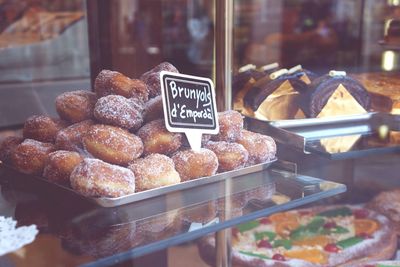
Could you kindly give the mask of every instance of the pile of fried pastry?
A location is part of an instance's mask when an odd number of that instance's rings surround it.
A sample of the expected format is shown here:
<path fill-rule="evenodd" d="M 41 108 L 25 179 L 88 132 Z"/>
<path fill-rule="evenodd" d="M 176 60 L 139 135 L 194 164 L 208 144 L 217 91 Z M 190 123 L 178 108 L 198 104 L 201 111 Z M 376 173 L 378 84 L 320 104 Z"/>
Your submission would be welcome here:
<path fill-rule="evenodd" d="M 116 71 L 102 70 L 95 79 L 94 92 L 82 90 L 67 92 L 58 96 L 55 101 L 56 109 L 60 118 L 54 118 L 44 115 L 37 115 L 29 117 L 24 124 L 23 137 L 7 137 L 0 145 L 0 160 L 20 172 L 45 178 L 52 182 L 70 187 L 86 197 L 117 197 L 212 175 L 270 161 L 275 158 L 276 150 L 275 142 L 271 137 L 248 131 L 243 128 L 243 119 L 240 113 L 231 110 L 218 113 L 220 132 L 215 135 L 203 135 L 201 149 L 197 151 L 191 149 L 184 134 L 169 132 L 165 127 L 162 104 L 160 84 L 160 71 L 179 72 L 171 63 L 163 62 L 142 75 L 139 79 L 132 79 Z"/>

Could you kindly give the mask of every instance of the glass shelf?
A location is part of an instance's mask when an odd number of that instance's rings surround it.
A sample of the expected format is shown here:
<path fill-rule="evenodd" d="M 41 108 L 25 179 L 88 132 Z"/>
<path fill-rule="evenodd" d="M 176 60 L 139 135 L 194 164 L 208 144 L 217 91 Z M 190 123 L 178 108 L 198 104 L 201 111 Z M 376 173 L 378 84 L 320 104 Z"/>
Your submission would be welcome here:
<path fill-rule="evenodd" d="M 293 208 L 347 191 L 345 185 L 297 174 L 289 170 L 279 161 L 271 165 L 269 169 L 247 174 L 245 179 L 230 179 L 168 194 L 163 196 L 112 208 L 100 208 L 86 201 L 50 191 L 53 189 L 39 187 L 7 168 L 0 168 L 1 197 L 5 200 L 0 210 L 1 214 L 12 216 L 22 225 L 37 224 L 41 235 L 50 236 L 61 241 L 62 250 L 74 257 L 80 258 L 87 256 L 83 261 L 88 266 L 106 266 L 134 258 L 201 237 L 226 228 L 276 212 Z"/>

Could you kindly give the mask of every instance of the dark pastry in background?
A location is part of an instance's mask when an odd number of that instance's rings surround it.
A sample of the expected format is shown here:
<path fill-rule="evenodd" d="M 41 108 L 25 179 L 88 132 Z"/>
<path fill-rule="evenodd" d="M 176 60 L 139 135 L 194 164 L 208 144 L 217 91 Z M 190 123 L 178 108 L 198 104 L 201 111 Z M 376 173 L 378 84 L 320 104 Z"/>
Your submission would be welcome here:
<path fill-rule="evenodd" d="M 168 62 L 163 62 L 158 65 L 152 69 L 145 73 L 140 77 L 140 80 L 144 82 L 148 88 L 149 98 L 152 98 L 161 95 L 161 91 L 160 74 L 161 71 L 166 71 L 178 73 L 180 72 L 170 63 Z"/>
<path fill-rule="evenodd" d="M 4 162 L 2 163 L 10 164 L 11 162 L 11 156 L 15 148 L 24 141 L 24 138 L 15 136 L 8 136 L 10 137 L 6 137 L 0 144 L 0 161 Z"/>
<path fill-rule="evenodd" d="M 370 109 L 370 97 L 368 92 L 363 85 L 356 80 L 348 76 L 339 74 L 339 75 L 326 74 L 314 80 L 309 86 L 309 90 L 303 94 L 300 101 L 300 105 L 304 113 L 309 117 L 313 118 L 318 116 L 324 108 L 330 98 L 340 86 L 344 87 L 348 92 L 358 103 L 361 107 L 367 111 Z M 357 114 L 357 111 L 353 112 L 345 108 L 347 110 L 340 109 L 335 112 L 340 112 L 345 115 L 352 115 Z M 343 102 L 343 99 L 350 99 L 341 92 L 340 91 L 338 97 L 342 98 L 335 103 Z"/>

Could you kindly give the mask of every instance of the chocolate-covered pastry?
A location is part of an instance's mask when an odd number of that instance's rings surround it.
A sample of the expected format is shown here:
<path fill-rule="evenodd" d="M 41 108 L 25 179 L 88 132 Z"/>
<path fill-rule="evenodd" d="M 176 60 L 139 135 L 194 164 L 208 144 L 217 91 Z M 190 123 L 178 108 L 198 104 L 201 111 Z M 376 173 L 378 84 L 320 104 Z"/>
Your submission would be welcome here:
<path fill-rule="evenodd" d="M 332 95 L 338 88 L 341 84 L 345 88 L 356 101 L 366 110 L 370 110 L 370 98 L 369 94 L 362 84 L 356 80 L 348 76 L 342 75 L 329 75 L 327 74 L 316 79 L 309 85 L 310 89 L 302 96 L 301 101 L 301 107 L 305 114 L 309 117 L 317 117 L 321 111 L 325 106 Z"/>
<path fill-rule="evenodd" d="M 234 76 L 232 82 L 232 88 L 234 93 L 235 93 L 242 89 L 248 81 L 252 78 L 257 81 L 258 80 L 265 76 L 267 74 L 263 71 L 262 71 L 254 69 L 250 69 L 245 71 L 240 72 L 235 75 Z"/>

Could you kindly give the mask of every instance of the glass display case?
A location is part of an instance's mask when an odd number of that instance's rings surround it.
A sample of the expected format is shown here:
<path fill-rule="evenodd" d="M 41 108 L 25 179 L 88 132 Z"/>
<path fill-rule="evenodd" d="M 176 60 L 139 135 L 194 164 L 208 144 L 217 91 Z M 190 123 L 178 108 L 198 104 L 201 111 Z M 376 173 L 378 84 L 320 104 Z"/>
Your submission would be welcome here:
<path fill-rule="evenodd" d="M 287 210 L 312 209 L 341 205 L 363 209 L 378 194 L 400 186 L 397 174 L 400 170 L 400 63 L 400 2 L 395 0 L 282 0 L 167 0 L 121 0 L 27 1 L 0 0 L 0 171 L 0 216 L 11 217 L 17 222 L 16 228 L 35 224 L 39 232 L 32 243 L 0 256 L 0 266 L 188 266 L 234 266 L 238 264 L 237 233 L 240 226 L 268 221 L 276 213 L 280 219 L 276 223 L 284 223 Z M 141 191 L 136 182 L 136 193 L 115 197 L 86 195 L 71 186 L 68 172 L 68 183 L 57 184 L 41 171 L 51 163 L 47 153 L 44 160 L 38 155 L 28 156 L 28 163 L 44 162 L 40 172 L 24 174 L 16 167 L 14 154 L 22 140 L 12 139 L 16 147 L 8 148 L 2 143 L 9 135 L 30 138 L 27 118 L 35 114 L 47 115 L 56 128 L 55 134 L 42 143 L 52 143 L 52 150 L 74 150 L 80 160 L 98 158 L 123 169 L 140 160 L 135 158 L 122 163 L 115 160 L 125 153 L 126 146 L 110 146 L 117 151 L 111 158 L 102 156 L 86 138 L 95 123 L 123 128 L 125 134 L 140 135 L 138 129 L 151 120 L 141 116 L 150 110 L 150 103 L 160 95 L 150 91 L 153 81 L 146 80 L 146 73 L 162 62 L 174 64 L 169 70 L 209 78 L 214 81 L 218 111 L 233 109 L 241 114 L 244 130 L 273 137 L 277 156 L 253 166 L 247 163 L 238 169 L 215 173 L 210 176 Z M 264 249 L 241 253 L 246 261 L 257 259 L 259 264 L 280 264 L 282 259 L 286 261 L 308 261 L 322 254 L 326 265 L 330 256 L 324 246 L 332 244 L 334 233 L 322 224 L 310 257 L 287 253 L 287 243 L 279 245 L 274 236 Z M 139 127 L 128 124 L 135 119 L 119 122 L 104 119 L 95 107 L 108 93 L 133 103 L 135 114 L 140 113 Z M 77 98 L 70 101 L 77 110 L 88 108 L 89 112 L 82 119 L 63 113 L 62 107 L 54 105 L 56 99 L 61 93 L 80 90 Z M 292 233 L 310 230 L 296 219 L 295 226 L 285 226 L 280 241 L 285 240 L 298 249 Z M 63 144 L 59 133 L 85 120 L 90 119 L 88 128 L 74 128 L 68 133 L 76 137 L 72 148 Z M 145 97 L 130 94 L 129 84 L 145 84 Z M 214 238 L 212 260 L 200 243 L 210 237 Z M 363 257 L 362 263 L 375 264 L 374 260 L 394 260 L 394 252 L 378 258 Z M 361 240 L 375 239 L 375 228 Z M 331 235 L 328 243 L 318 244 L 327 232 Z M 157 118 L 162 118 L 162 105 L 154 110 Z M 0 239 L 0 246 L 10 245 L 12 239 Z M 103 84 L 109 73 L 119 78 Z M 238 138 L 224 142 L 241 146 Z M 149 170 L 163 163 L 158 161 L 150 164 Z M 175 151 L 186 149 L 183 140 Z M 37 124 L 33 129 L 43 135 Z M 57 116 L 69 122 L 58 122 Z M 173 159 L 173 153 L 162 152 Z M 104 85 L 102 96 L 98 88 Z M 310 243 L 309 236 L 301 240 Z M 156 87 L 161 84 L 156 76 Z M 348 235 L 356 233 L 353 228 Z"/>

